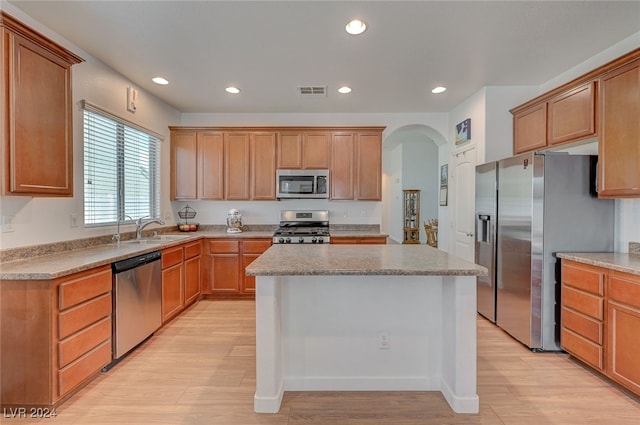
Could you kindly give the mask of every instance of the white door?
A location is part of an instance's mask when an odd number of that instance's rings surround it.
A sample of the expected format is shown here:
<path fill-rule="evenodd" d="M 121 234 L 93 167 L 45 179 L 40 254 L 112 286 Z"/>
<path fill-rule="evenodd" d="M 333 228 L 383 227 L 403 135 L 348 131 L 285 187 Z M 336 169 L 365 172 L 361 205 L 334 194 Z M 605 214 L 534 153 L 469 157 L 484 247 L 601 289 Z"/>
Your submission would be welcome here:
<path fill-rule="evenodd" d="M 454 238 L 453 255 L 474 263 L 475 235 L 474 221 L 475 207 L 475 181 L 476 151 L 474 145 L 468 149 L 456 153 L 452 155 L 452 159 L 453 167 L 451 175 L 451 193 L 453 213 L 452 216 L 453 220 Z"/>

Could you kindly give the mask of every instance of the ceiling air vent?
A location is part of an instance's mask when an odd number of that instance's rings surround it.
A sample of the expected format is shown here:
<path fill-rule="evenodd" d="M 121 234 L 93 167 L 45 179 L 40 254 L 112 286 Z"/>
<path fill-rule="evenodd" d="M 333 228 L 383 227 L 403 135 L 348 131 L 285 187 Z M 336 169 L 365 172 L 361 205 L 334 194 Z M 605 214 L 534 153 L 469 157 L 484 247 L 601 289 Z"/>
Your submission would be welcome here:
<path fill-rule="evenodd" d="M 298 91 L 300 95 L 306 97 L 310 96 L 315 97 L 326 97 L 327 86 L 299 86 Z"/>

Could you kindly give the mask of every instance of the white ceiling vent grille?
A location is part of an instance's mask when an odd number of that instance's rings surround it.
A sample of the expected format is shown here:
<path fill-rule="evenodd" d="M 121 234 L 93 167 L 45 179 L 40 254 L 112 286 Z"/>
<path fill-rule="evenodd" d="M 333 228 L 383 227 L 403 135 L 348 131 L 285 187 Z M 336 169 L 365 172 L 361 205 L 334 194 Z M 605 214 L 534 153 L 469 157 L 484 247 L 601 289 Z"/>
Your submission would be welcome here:
<path fill-rule="evenodd" d="M 326 97 L 327 90 L 327 86 L 298 86 L 298 92 L 301 96 L 308 97 Z"/>

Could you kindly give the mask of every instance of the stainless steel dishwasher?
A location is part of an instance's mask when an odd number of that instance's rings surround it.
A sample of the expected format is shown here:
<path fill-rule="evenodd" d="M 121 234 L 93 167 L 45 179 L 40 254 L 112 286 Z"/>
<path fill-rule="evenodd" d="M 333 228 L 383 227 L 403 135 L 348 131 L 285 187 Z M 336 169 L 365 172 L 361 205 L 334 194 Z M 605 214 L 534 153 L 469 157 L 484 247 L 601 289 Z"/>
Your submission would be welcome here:
<path fill-rule="evenodd" d="M 162 292 L 161 251 L 155 251 L 117 262 L 112 264 L 113 276 L 113 331 L 112 340 L 114 361 L 119 359 L 152 334 L 161 326 L 162 320 L 161 302 Z"/>

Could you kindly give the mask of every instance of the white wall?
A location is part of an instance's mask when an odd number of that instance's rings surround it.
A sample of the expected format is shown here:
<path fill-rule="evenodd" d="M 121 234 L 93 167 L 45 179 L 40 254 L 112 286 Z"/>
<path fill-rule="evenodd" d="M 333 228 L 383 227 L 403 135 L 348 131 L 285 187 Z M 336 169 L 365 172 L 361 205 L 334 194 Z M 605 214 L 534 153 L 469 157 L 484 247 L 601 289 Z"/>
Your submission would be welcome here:
<path fill-rule="evenodd" d="M 70 198 L 36 198 L 20 196 L 6 196 L 1 198 L 0 210 L 3 217 L 13 217 L 12 223 L 15 231 L 1 234 L 0 247 L 4 249 L 115 233 L 115 227 L 83 228 L 83 113 L 80 103 L 85 99 L 115 114 L 164 136 L 165 140 L 161 148 L 163 176 L 162 181 L 161 208 L 163 212 L 172 212 L 169 201 L 169 135 L 167 126 L 180 124 L 180 112 L 149 94 L 87 53 L 22 12 L 9 3 L 2 1 L 2 9 L 85 59 L 87 61 L 72 67 L 73 112 L 74 197 Z M 130 85 L 139 91 L 138 111 L 134 114 L 126 111 L 126 89 Z M 79 227 L 71 227 L 71 214 L 76 214 L 79 223 Z"/>
<path fill-rule="evenodd" d="M 382 221 L 386 224 L 385 228 L 391 240 L 400 243 L 403 239 L 402 208 L 402 198 L 403 176 L 402 171 L 403 149 L 403 145 L 401 144 L 392 149 L 384 151 L 383 174 L 385 183 L 384 188 L 384 198 L 385 200 Z"/>

